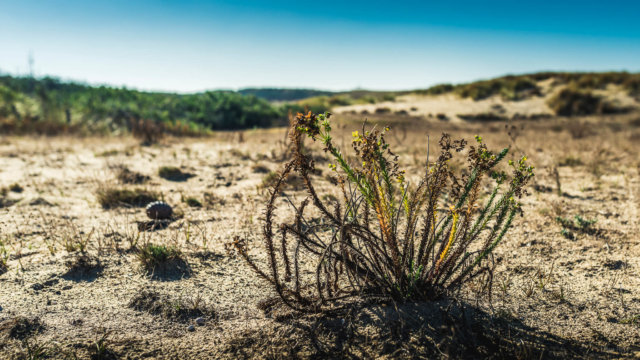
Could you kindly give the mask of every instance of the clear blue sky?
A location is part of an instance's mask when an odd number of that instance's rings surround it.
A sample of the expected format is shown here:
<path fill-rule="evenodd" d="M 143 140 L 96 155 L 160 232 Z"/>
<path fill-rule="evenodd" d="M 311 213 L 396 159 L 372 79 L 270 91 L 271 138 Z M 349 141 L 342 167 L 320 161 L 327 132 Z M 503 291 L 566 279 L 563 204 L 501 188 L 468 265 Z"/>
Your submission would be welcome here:
<path fill-rule="evenodd" d="M 150 90 L 189 92 L 220 88 L 235 89 L 252 86 L 303 87 L 338 90 L 358 88 L 379 89 L 400 89 L 423 88 L 442 82 L 458 83 L 501 75 L 546 70 L 586 71 L 622 70 L 640 72 L 640 1 L 516 1 L 333 1 L 223 1 L 172 0 L 156 1 L 0 0 L 0 72 L 14 74 L 28 74 L 28 56 L 33 53 L 35 76 L 49 75 L 96 84 L 106 84 Z"/>

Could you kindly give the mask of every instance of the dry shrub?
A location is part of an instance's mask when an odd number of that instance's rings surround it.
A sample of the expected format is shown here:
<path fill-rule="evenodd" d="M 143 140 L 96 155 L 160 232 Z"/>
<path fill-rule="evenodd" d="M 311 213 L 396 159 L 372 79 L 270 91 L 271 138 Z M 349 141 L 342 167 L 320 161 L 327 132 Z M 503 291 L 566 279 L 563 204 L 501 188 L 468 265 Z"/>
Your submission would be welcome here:
<path fill-rule="evenodd" d="M 148 181 L 151 178 L 138 172 L 130 170 L 129 168 L 124 165 L 116 165 L 111 167 L 115 174 L 117 179 L 123 184 L 142 184 Z"/>
<path fill-rule="evenodd" d="M 165 128 L 163 124 L 149 119 L 135 119 L 131 121 L 131 132 L 133 136 L 141 140 L 142 144 L 146 146 L 157 143 L 164 136 Z"/>
<path fill-rule="evenodd" d="M 352 145 L 358 160 L 356 167 L 349 163 L 332 141 L 329 115 L 299 114 L 289 134 L 294 147 L 293 158 L 286 165 L 275 181 L 266 208 L 263 233 L 269 262 L 269 269 L 263 269 L 250 258 L 245 242 L 236 237 L 235 247 L 257 274 L 272 284 L 284 303 L 298 310 L 319 310 L 342 299 L 356 295 L 393 298 L 401 301 L 410 299 L 429 300 L 448 294 L 467 282 L 491 271 L 490 254 L 504 237 L 520 207 L 516 199 L 522 195 L 524 187 L 533 175 L 532 167 L 526 165 L 526 157 L 511 163 L 512 176 L 494 169 L 507 156 L 508 148 L 494 154 L 476 137 L 478 145 L 469 147 L 467 160 L 469 169 L 465 175 L 457 176 L 449 166 L 450 160 L 467 146 L 464 140 L 454 141 L 445 133 L 440 140 L 441 153 L 435 162 L 428 162 L 418 185 L 410 186 L 398 166 L 398 160 L 386 144 L 385 133 L 390 129 L 354 132 Z M 301 143 L 304 135 L 321 142 L 335 162 L 331 167 L 338 172 L 340 189 L 343 199 L 334 201 L 318 195 L 310 176 L 315 169 L 313 157 L 302 152 Z M 290 173 L 296 173 L 303 182 L 309 196 L 298 204 L 286 197 L 295 213 L 293 221 L 276 224 L 276 203 Z M 493 178 L 496 184 L 485 200 L 481 192 L 483 180 Z"/>
<path fill-rule="evenodd" d="M 600 96 L 594 95 L 590 92 L 586 91 L 577 90 L 570 88 L 565 88 L 548 100 L 548 104 L 555 114 L 561 116 L 575 116 L 601 114 L 608 114 L 621 112 L 624 110 L 615 107 L 610 103 L 606 101 Z"/>

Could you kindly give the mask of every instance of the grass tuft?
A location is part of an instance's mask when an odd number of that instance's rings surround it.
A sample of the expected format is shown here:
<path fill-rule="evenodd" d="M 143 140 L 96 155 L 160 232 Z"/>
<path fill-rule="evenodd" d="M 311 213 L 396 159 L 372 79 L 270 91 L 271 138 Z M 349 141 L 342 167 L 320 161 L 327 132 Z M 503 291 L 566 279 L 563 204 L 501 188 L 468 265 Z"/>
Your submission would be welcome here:
<path fill-rule="evenodd" d="M 9 253 L 4 244 L 2 240 L 0 240 L 0 275 L 1 275 L 8 271 L 8 265 Z"/>
<path fill-rule="evenodd" d="M 159 199 L 158 193 L 144 189 L 139 188 L 137 189 L 124 189 L 108 187 L 102 187 L 97 190 L 96 194 L 99 204 L 105 209 L 109 209 L 119 207 L 125 207 L 129 206 L 136 207 L 143 207 L 150 203 Z"/>
<path fill-rule="evenodd" d="M 188 206 L 193 207 L 199 208 L 202 207 L 202 202 L 194 197 L 188 197 L 184 199 L 184 201 Z"/>
<path fill-rule="evenodd" d="M 176 275 L 180 276 L 190 273 L 190 269 L 187 263 L 183 258 L 180 250 L 174 247 L 162 245 L 148 244 L 138 249 L 137 256 L 143 270 L 147 275 L 151 275 L 157 277 L 164 277 Z"/>
<path fill-rule="evenodd" d="M 176 167 L 168 166 L 163 166 L 158 170 L 158 174 L 160 177 L 170 181 L 185 181 L 190 178 L 194 176 L 193 174 L 187 173 Z"/>
<path fill-rule="evenodd" d="M 209 319 L 215 319 L 217 316 L 214 308 L 205 302 L 199 295 L 192 297 L 181 296 L 175 297 L 160 293 L 154 290 L 145 289 L 131 299 L 128 306 L 136 311 L 145 312 L 167 319 L 180 322 L 188 322 L 200 317 L 205 317 Z"/>
<path fill-rule="evenodd" d="M 151 178 L 148 176 L 131 170 L 125 166 L 118 166 L 114 168 L 116 177 L 121 184 L 142 184 L 148 181 Z"/>

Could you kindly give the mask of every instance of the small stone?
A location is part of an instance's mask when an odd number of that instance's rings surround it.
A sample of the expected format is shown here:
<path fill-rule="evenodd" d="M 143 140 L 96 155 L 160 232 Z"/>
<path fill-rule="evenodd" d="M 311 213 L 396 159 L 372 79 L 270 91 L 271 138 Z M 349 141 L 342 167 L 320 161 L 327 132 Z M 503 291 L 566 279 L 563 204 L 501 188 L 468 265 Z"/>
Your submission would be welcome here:
<path fill-rule="evenodd" d="M 44 287 L 43 285 L 39 283 L 36 283 L 32 285 L 31 288 L 36 291 L 42 290 Z"/>
<path fill-rule="evenodd" d="M 205 319 L 202 317 L 198 317 L 195 321 L 197 325 L 202 326 L 204 326 L 205 322 Z"/>
<path fill-rule="evenodd" d="M 43 286 L 48 286 L 46 287 L 51 286 L 57 284 L 59 281 L 60 280 L 53 278 L 55 279 L 52 279 L 48 280 L 43 283 Z"/>
<path fill-rule="evenodd" d="M 191 332 L 195 331 L 195 326 L 193 325 L 189 325 L 187 329 L 190 333 Z"/>
<path fill-rule="evenodd" d="M 168 219 L 172 217 L 173 211 L 171 206 L 164 202 L 160 201 L 149 203 L 146 208 L 146 213 L 149 218 L 155 220 L 159 220 Z"/>

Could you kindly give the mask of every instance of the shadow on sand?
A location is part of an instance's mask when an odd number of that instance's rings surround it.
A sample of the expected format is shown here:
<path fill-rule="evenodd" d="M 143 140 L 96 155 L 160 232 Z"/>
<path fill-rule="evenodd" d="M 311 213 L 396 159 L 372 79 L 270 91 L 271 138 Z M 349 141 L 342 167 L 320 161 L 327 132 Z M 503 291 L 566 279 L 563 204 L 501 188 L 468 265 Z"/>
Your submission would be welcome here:
<path fill-rule="evenodd" d="M 524 324 L 519 320 L 506 316 L 497 316 L 462 302 L 445 299 L 440 301 L 401 304 L 387 303 L 352 304 L 334 312 L 311 315 L 296 314 L 275 301 L 263 308 L 267 316 L 275 319 L 275 328 L 247 333 L 230 341 L 223 352 L 243 357 L 255 356 L 268 347 L 277 351 L 307 358 L 391 358 L 395 359 L 434 358 L 474 359 L 482 358 L 511 359 L 609 358 L 620 356 L 619 352 L 599 347 L 593 344 L 579 343 Z"/>

